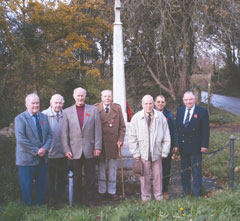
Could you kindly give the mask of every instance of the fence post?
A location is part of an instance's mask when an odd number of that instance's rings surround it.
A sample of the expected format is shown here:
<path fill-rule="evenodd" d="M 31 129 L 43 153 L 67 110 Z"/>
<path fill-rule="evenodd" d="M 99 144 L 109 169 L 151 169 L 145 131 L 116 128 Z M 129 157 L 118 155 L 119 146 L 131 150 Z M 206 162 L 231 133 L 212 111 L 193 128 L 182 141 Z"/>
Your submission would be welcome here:
<path fill-rule="evenodd" d="M 229 188 L 233 189 L 234 187 L 234 140 L 237 138 L 233 135 L 230 135 L 229 140 L 230 138 L 230 165 L 229 180 Z"/>

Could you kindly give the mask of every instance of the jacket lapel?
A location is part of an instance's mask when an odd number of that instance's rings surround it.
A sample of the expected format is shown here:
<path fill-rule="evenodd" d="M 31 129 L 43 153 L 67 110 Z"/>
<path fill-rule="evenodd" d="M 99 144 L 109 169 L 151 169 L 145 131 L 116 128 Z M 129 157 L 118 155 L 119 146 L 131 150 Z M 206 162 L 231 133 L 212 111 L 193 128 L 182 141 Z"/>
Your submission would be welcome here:
<path fill-rule="evenodd" d="M 195 116 L 196 116 L 198 111 L 197 110 L 197 106 L 195 105 L 194 111 L 191 118 L 188 126 L 191 124 L 193 124 L 191 123 L 195 121 Z"/>
<path fill-rule="evenodd" d="M 180 113 L 180 122 L 181 120 L 180 125 L 184 126 L 183 119 L 184 121 L 185 109 L 186 111 L 185 105 L 182 109 L 182 111 Z"/>
<path fill-rule="evenodd" d="M 84 117 L 83 126 L 82 130 L 84 130 L 84 128 L 87 124 L 87 122 L 89 118 L 91 115 L 90 109 L 88 105 L 86 104 L 85 103 Z"/>
<path fill-rule="evenodd" d="M 106 115 L 104 122 L 109 121 L 115 118 L 116 116 L 116 110 L 115 110 L 113 105 L 111 105 L 110 110 L 111 111 L 107 114 Z"/>
<path fill-rule="evenodd" d="M 36 126 L 35 127 L 34 122 L 32 118 L 28 112 L 27 110 L 25 113 L 25 115 L 26 119 L 28 123 L 28 124 L 32 130 L 33 133 L 38 140 L 39 140 L 39 138 L 37 133 Z"/>
<path fill-rule="evenodd" d="M 104 109 L 103 104 L 104 103 L 100 103 L 98 109 L 100 117 L 102 122 L 105 122 L 106 121 L 106 117 L 107 115 Z"/>
<path fill-rule="evenodd" d="M 154 113 L 153 118 L 154 124 L 154 128 L 153 132 L 154 130 L 153 141 L 152 140 L 153 144 L 155 144 L 157 133 L 162 133 L 162 130 L 161 132 L 157 130 L 159 127 L 159 122 L 158 117 L 159 117 L 156 111 L 154 110 L 153 109 Z"/>
<path fill-rule="evenodd" d="M 76 105 L 73 105 L 72 108 L 71 113 L 72 111 L 72 117 L 74 121 L 74 122 L 78 122 L 76 124 L 78 128 L 78 129 L 81 133 L 81 130 L 80 125 L 77 112 L 76 107 Z"/>

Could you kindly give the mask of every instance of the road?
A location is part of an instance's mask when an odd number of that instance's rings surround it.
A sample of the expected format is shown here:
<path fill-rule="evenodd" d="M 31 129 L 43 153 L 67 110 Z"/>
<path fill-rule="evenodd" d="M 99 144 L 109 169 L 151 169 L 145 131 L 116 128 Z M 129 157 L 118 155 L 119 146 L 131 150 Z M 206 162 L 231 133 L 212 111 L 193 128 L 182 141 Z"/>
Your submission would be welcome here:
<path fill-rule="evenodd" d="M 227 96 L 224 95 L 212 94 L 211 99 L 211 104 L 215 107 L 220 108 L 237 115 L 240 116 L 240 98 Z M 202 91 L 201 94 L 201 101 L 205 103 L 207 103 L 207 95 L 208 93 L 204 91 Z"/>

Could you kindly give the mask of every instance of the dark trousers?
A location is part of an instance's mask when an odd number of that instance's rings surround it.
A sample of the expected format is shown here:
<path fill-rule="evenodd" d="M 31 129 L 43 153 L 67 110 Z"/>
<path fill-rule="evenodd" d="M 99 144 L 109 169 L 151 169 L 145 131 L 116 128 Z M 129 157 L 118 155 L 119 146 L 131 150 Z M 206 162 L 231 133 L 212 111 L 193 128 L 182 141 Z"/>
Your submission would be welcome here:
<path fill-rule="evenodd" d="M 48 196 L 50 201 L 55 201 L 58 199 L 64 199 L 66 194 L 66 190 L 67 172 L 67 161 L 66 157 L 62 157 L 64 158 L 49 158 L 48 165 L 48 180 L 47 184 L 48 188 Z"/>
<path fill-rule="evenodd" d="M 95 185 L 96 167 L 95 158 L 91 158 L 89 159 L 85 158 L 83 154 L 82 155 L 80 159 L 74 159 L 73 162 L 73 168 L 74 176 L 73 180 L 74 198 L 74 202 L 78 202 L 82 201 L 86 203 L 93 201 L 95 201 L 95 194 L 96 190 L 95 189 Z M 85 185 L 83 185 L 82 178 L 83 178 L 82 171 L 83 167 L 84 169 L 85 181 Z M 82 187 L 84 186 L 85 188 Z"/>
<path fill-rule="evenodd" d="M 191 173 L 192 171 L 193 183 L 193 192 L 196 197 L 197 197 L 201 196 L 202 182 L 202 172 L 201 170 L 202 154 L 192 154 L 180 153 L 181 159 L 181 169 L 184 170 L 189 167 L 193 167 L 193 168 L 182 173 L 181 174 L 181 179 L 182 183 L 183 191 L 185 194 L 189 194 L 191 191 Z M 197 164 L 198 163 L 200 164 L 197 166 L 193 166 Z"/>
<path fill-rule="evenodd" d="M 168 192 L 168 187 L 170 179 L 171 163 L 171 161 L 172 153 L 170 153 L 167 158 L 163 158 L 162 160 L 163 174 L 163 192 Z"/>
<path fill-rule="evenodd" d="M 40 164 L 36 166 L 18 166 L 19 172 L 19 179 L 22 192 L 23 201 L 28 205 L 41 205 L 43 204 L 45 200 L 46 186 L 47 166 L 47 164 Z M 33 180 L 35 180 L 35 188 L 36 186 L 34 193 L 35 197 L 34 200 L 32 199 L 33 185 Z"/>

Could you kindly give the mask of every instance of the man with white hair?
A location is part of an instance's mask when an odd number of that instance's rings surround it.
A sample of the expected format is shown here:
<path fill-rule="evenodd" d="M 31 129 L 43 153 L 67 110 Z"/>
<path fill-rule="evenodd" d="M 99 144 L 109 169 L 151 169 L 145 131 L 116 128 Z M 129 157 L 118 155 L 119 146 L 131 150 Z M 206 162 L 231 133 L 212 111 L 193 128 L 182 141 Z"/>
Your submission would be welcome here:
<path fill-rule="evenodd" d="M 201 196 L 202 186 L 202 173 L 201 171 L 202 153 L 207 151 L 209 143 L 209 118 L 207 109 L 199 106 L 195 105 L 196 99 L 194 95 L 191 91 L 186 91 L 183 97 L 184 106 L 178 108 L 176 118 L 177 127 L 178 131 L 178 138 L 181 161 L 181 168 L 184 172 L 181 173 L 181 178 L 183 190 L 181 197 L 185 197 L 187 195 L 191 193 L 191 172 L 193 179 L 193 190 L 194 196 L 199 197 Z M 186 169 L 192 167 L 192 169 Z"/>
<path fill-rule="evenodd" d="M 95 106 L 91 105 L 85 104 L 86 90 L 82 88 L 75 88 L 73 94 L 75 104 L 67 109 L 64 109 L 63 116 L 62 137 L 62 141 L 64 149 L 65 154 L 69 159 L 73 161 L 73 167 L 74 175 L 73 179 L 74 193 L 74 202 L 81 202 L 82 200 L 90 207 L 95 207 L 95 177 L 96 173 L 95 171 L 96 165 L 94 157 L 98 157 L 100 155 L 102 147 L 102 134 L 101 123 L 98 110 Z M 86 184 L 85 185 L 85 190 L 83 189 L 82 180 L 82 168 L 84 168 L 84 172 Z"/>
<path fill-rule="evenodd" d="M 130 128 L 128 144 L 129 144 L 129 149 L 135 159 L 142 162 L 144 174 L 140 176 L 141 194 L 142 202 L 144 203 L 151 200 L 151 194 L 150 171 L 152 167 L 153 183 L 153 194 L 156 200 L 163 200 L 162 187 L 162 158 L 166 158 L 170 151 L 170 137 L 167 120 L 162 113 L 154 109 L 154 102 L 153 97 L 149 95 L 145 95 L 142 99 L 142 104 L 143 110 L 139 111 L 133 117 L 130 124 Z"/>
<path fill-rule="evenodd" d="M 45 202 L 46 181 L 48 156 L 48 151 L 50 150 L 52 139 L 52 133 L 47 116 L 39 112 L 40 106 L 40 100 L 37 94 L 28 94 L 25 100 L 25 104 L 27 109 L 26 111 L 18 115 L 15 119 L 16 152 L 16 164 L 18 167 L 19 173 L 19 177 L 22 194 L 24 202 L 28 205 L 41 205 Z M 35 179 L 36 183 L 35 194 L 35 199 L 32 199 L 33 180 Z"/>
<path fill-rule="evenodd" d="M 67 164 L 67 159 L 65 155 L 61 140 L 61 133 L 63 113 L 64 98 L 60 94 L 56 94 L 51 97 L 50 103 L 50 107 L 42 112 L 48 116 L 49 121 L 53 135 L 53 139 L 52 141 L 51 148 L 48 155 L 49 160 L 48 167 L 48 188 L 49 204 L 54 205 L 57 199 L 64 199 L 66 191 L 66 186 Z"/>

